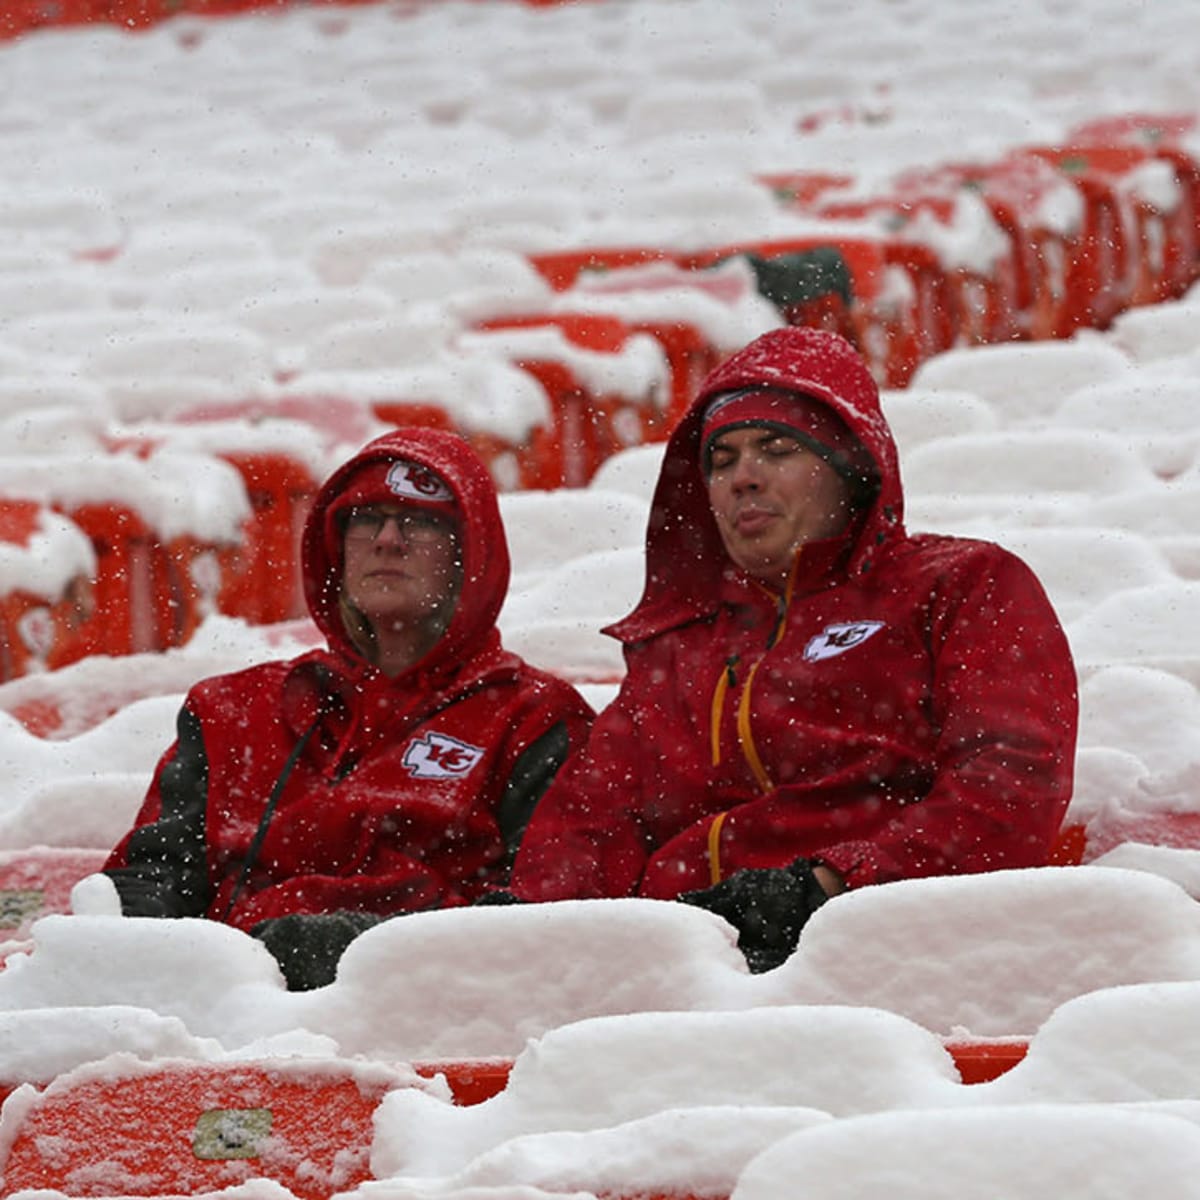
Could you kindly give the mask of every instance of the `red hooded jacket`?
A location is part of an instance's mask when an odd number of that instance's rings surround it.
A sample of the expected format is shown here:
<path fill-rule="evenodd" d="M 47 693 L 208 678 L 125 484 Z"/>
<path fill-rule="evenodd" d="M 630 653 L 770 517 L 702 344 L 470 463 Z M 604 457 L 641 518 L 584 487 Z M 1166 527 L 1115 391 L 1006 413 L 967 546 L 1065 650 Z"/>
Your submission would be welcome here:
<path fill-rule="evenodd" d="M 953 537 L 906 534 L 897 453 L 872 379 L 858 354 L 839 336 L 805 327 L 768 332 L 714 371 L 668 442 L 649 520 L 645 591 L 634 612 L 607 631 L 624 642 L 627 674 L 618 697 L 598 718 L 585 750 L 571 760 L 542 799 L 519 853 L 511 888 L 525 899 L 640 895 L 665 899 L 713 884 L 742 868 L 780 867 L 801 855 L 836 868 L 851 887 L 903 878 L 1045 864 L 1070 798 L 1077 717 L 1076 679 L 1067 643 L 1042 587 L 1024 563 L 995 544 Z M 702 412 L 719 393 L 766 384 L 822 400 L 870 451 L 880 479 L 878 493 L 836 555 L 800 557 L 789 595 L 780 597 L 732 567 L 709 506 L 699 451 Z"/>
<path fill-rule="evenodd" d="M 329 648 L 202 681 L 190 691 L 180 714 L 177 739 L 161 759 L 133 830 L 117 846 L 106 865 L 128 915 L 208 917 L 248 929 L 263 919 L 289 914 L 350 910 L 385 914 L 461 904 L 506 881 L 511 858 L 531 809 L 574 743 L 582 741 L 592 714 L 575 689 L 503 650 L 495 623 L 506 594 L 511 566 L 495 492 L 485 467 L 460 437 L 433 430 L 405 428 L 373 441 L 331 476 L 316 496 L 302 539 L 306 600 Z M 448 483 L 459 509 L 463 583 L 450 623 L 433 649 L 403 674 L 390 678 L 368 663 L 347 635 L 338 606 L 341 572 L 341 534 L 326 513 L 365 465 L 398 458 L 428 466 Z M 251 850 L 272 794 L 277 798 L 256 854 Z"/>

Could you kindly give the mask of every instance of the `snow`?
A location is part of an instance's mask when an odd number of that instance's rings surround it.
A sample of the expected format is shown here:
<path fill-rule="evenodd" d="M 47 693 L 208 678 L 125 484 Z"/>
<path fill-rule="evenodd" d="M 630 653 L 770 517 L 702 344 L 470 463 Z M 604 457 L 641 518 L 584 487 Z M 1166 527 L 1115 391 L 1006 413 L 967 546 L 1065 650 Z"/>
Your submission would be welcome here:
<path fill-rule="evenodd" d="M 74 524 L 55 512 L 42 508 L 37 515 L 37 528 L 26 545 L 9 542 L 0 543 L 0 587 L 5 593 L 22 590 L 51 600 L 61 595 L 73 579 L 80 577 L 91 578 L 95 572 L 96 556 L 92 544 Z"/>
<path fill-rule="evenodd" d="M 779 1142 L 748 1165 L 732 1195 L 737 1200 L 780 1200 L 795 1193 L 797 1179 L 814 1200 L 853 1200 L 876 1186 L 887 1185 L 889 1195 L 906 1200 L 988 1200 L 998 1194 L 1018 1195 L 1029 1200 L 1051 1200 L 1068 1195 L 1095 1200 L 1115 1200 L 1149 1184 L 1158 1195 L 1185 1200 L 1191 1187 L 1182 1178 L 1200 1159 L 1200 1130 L 1175 1115 L 1104 1106 L 1030 1105 L 1016 1112 L 986 1110 L 869 1116 L 822 1126 Z"/>
<path fill-rule="evenodd" d="M 1178 302 L 1141 306 L 1066 341 L 955 348 L 923 363 L 908 388 L 883 395 L 900 451 L 910 527 L 994 538 L 1031 562 L 1061 614 L 1081 675 L 1081 726 L 1071 821 L 1088 826 L 1089 865 L 899 883 L 850 894 L 818 911 L 786 965 L 751 977 L 723 922 L 694 908 L 630 900 L 418 914 L 377 927 L 352 944 L 333 986 L 291 995 L 260 944 L 214 922 L 121 920 L 103 879 L 76 885 L 73 911 L 20 925 L 0 947 L 0 1087 L 136 1077 L 151 1063 L 299 1062 L 316 1070 L 401 1071 L 378 1111 L 370 1155 L 375 1179 L 346 1193 L 356 1200 L 520 1200 L 658 1192 L 711 1197 L 989 1197 L 1191 1196 L 1199 1157 L 1200 991 L 1200 582 L 1200 285 Z M 50 505 L 125 505 L 160 536 L 236 542 L 248 497 L 223 453 L 282 453 L 318 479 L 380 428 L 379 403 L 439 403 L 461 427 L 509 447 L 493 468 L 508 489 L 519 477 L 513 453 L 550 414 L 545 393 L 516 361 L 546 355 L 651 418 L 665 402 L 669 376 L 653 328 L 681 319 L 726 351 L 780 322 L 736 259 L 706 273 L 703 290 L 666 262 L 582 277 L 568 294 L 552 293 L 524 255 L 600 245 L 689 251 L 830 228 L 776 204 L 754 175 L 802 168 L 847 173 L 846 197 L 869 196 L 904 167 L 1001 159 L 1014 145 L 1057 144 L 1081 122 L 1133 112 L 1180 114 L 1179 145 L 1200 155 L 1200 40 L 1189 0 L 1011 1 L 981 18 L 965 6 L 874 0 L 851 23 L 843 5 L 600 0 L 553 6 L 397 3 L 306 7 L 213 22 L 185 16 L 133 36 L 105 26 L 44 32 L 1 44 L 0 139 L 8 169 L 0 194 L 0 469 L 5 493 L 40 505 L 31 537 L 0 546 L 0 590 L 53 598 L 95 566 L 90 542 Z M 213 614 L 184 649 L 83 662 L 0 685 L 0 870 L 30 854 L 60 865 L 107 850 L 131 823 L 186 687 L 205 675 L 303 651 L 317 636 L 307 620 L 261 628 Z M 641 541 L 662 447 L 629 445 L 580 489 L 501 496 L 515 570 L 501 622 L 507 645 L 606 704 L 624 669 L 618 645 L 597 633 L 641 594 Z M 950 264 L 985 272 L 999 256 L 998 229 L 974 196 L 960 195 L 946 225 L 917 213 L 903 230 Z M 531 312 L 617 314 L 637 331 L 616 354 L 587 349 L 552 328 L 478 330 L 477 322 Z M 508 1088 L 477 1107 L 454 1106 L 444 1079 L 416 1087 L 404 1063 L 515 1062 Z M 960 1084 L 947 1044 L 1029 1041 L 1026 1058 L 991 1084 Z M 1024 181 L 1048 230 L 1079 230 L 1080 195 L 1052 171 L 1030 171 Z M 1169 218 L 1182 200 L 1177 178 L 1160 162 L 1141 165 L 1123 186 Z M 20 1087 L 0 1113 L 0 1146 L 9 1146 L 40 1093 Z M 283 1200 L 293 1193 L 265 1179 L 220 1191 L 225 1200 Z M 37 738 L 12 714 L 50 711 L 56 728 Z M 837 223 L 844 234 L 879 236 L 875 219 Z M 912 285 L 888 275 L 881 303 Z"/>
<path fill-rule="evenodd" d="M 384 1099 L 377 1121 L 376 1175 L 451 1175 L 479 1156 L 512 1138 L 547 1130 L 603 1130 L 659 1112 L 702 1104 L 779 1106 L 820 1110 L 838 1116 L 946 1104 L 961 1088 L 952 1059 L 935 1037 L 895 1015 L 867 1008 L 758 1008 L 738 1013 L 640 1014 L 580 1021 L 549 1033 L 518 1057 L 504 1092 L 479 1106 L 456 1107 L 418 1092 L 393 1093 Z M 636 1074 L 626 1070 L 632 1060 L 639 1064 Z"/>

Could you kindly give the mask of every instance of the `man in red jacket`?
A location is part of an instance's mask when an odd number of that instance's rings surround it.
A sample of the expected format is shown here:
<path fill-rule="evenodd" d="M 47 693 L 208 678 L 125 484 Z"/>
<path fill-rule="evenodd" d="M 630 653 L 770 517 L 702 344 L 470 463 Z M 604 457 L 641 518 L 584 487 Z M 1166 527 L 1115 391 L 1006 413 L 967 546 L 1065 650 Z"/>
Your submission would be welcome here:
<path fill-rule="evenodd" d="M 507 591 L 510 560 L 494 487 L 483 463 L 461 437 L 433 430 L 404 428 L 373 441 L 332 475 L 316 496 L 302 539 L 307 604 L 329 647 L 201 682 L 190 690 L 179 716 L 176 741 L 162 757 L 136 822 L 105 866 L 128 916 L 211 918 L 250 931 L 276 955 L 293 989 L 331 982 L 340 952 L 359 931 L 392 914 L 472 903 L 504 882 L 530 812 L 571 748 L 583 741 L 592 713 L 574 689 L 504 650 L 495 623 Z"/>
<path fill-rule="evenodd" d="M 645 593 L 633 612 L 607 631 L 624 643 L 627 672 L 621 691 L 544 797 L 526 833 L 513 875 L 512 893 L 523 901 L 636 895 L 697 903 L 731 920 L 753 970 L 768 969 L 787 958 L 810 911 L 841 890 L 912 877 L 1044 865 L 1070 798 L 1077 717 L 1076 679 L 1066 639 L 1039 582 L 1023 562 L 994 543 L 906 532 L 896 449 L 867 366 L 846 340 L 824 330 L 790 327 L 767 333 L 714 370 L 668 442 L 649 520 Z"/>

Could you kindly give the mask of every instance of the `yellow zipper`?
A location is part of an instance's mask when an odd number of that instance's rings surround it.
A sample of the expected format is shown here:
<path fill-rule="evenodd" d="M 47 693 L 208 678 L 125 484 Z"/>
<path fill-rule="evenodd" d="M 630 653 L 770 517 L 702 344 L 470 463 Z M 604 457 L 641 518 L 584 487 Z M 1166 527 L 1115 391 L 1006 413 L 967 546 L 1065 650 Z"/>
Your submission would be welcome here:
<path fill-rule="evenodd" d="M 783 595 L 777 599 L 777 617 L 762 653 L 749 669 L 739 700 L 736 725 L 739 744 L 758 785 L 764 794 L 773 790 L 774 785 L 756 748 L 751 725 L 751 694 L 754 677 L 766 654 L 781 641 L 792 600 L 802 546 L 796 552 Z M 710 715 L 710 734 L 711 764 L 715 767 L 721 762 L 720 729 L 724 706 L 730 688 L 736 685 L 735 668 L 739 660 L 735 654 L 724 664 L 713 692 Z"/>

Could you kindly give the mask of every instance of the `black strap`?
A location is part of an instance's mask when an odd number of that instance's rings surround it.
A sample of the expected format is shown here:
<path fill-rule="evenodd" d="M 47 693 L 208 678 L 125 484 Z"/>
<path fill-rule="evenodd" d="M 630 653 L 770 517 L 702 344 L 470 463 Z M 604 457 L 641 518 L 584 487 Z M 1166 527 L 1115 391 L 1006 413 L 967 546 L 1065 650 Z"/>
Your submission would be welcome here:
<path fill-rule="evenodd" d="M 242 868 L 221 919 L 227 921 L 258 857 L 279 799 L 296 764 L 320 722 L 319 715 L 296 743 L 276 780 L 243 863 Z"/>

